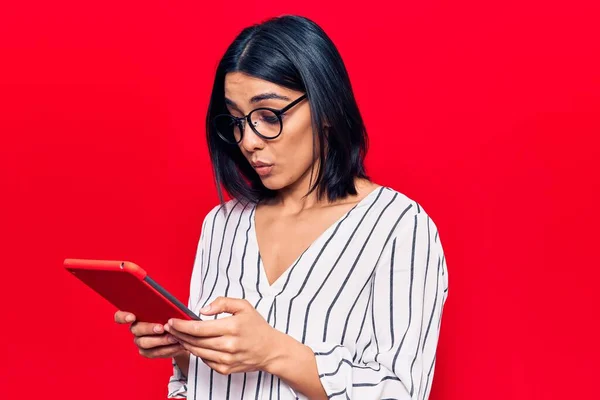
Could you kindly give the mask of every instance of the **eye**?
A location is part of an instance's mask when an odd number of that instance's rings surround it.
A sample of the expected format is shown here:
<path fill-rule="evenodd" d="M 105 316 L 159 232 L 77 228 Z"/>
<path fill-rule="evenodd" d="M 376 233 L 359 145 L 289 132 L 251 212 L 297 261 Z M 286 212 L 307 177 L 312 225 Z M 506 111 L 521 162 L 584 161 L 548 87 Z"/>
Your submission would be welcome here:
<path fill-rule="evenodd" d="M 258 115 L 252 117 L 257 119 L 259 123 L 273 125 L 278 125 L 279 123 L 279 119 L 276 114 L 268 110 L 259 110 L 255 113 Z"/>
<path fill-rule="evenodd" d="M 278 124 L 278 118 L 274 116 L 264 117 L 263 120 L 264 122 L 270 124 Z"/>

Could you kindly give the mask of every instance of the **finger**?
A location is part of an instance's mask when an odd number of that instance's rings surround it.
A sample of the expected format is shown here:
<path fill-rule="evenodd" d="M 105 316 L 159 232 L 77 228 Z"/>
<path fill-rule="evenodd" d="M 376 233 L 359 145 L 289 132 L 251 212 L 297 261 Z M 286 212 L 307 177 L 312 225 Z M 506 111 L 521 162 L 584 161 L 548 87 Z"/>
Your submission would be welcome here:
<path fill-rule="evenodd" d="M 226 312 L 226 313 L 235 314 L 248 309 L 252 307 L 248 301 L 244 299 L 239 299 L 224 297 L 219 297 L 208 305 L 199 311 L 204 315 L 214 315 Z"/>
<path fill-rule="evenodd" d="M 219 364 L 230 365 L 234 364 L 237 358 L 235 354 L 227 353 L 214 350 L 194 346 L 184 342 L 180 343 L 183 348 L 196 356 L 205 360 L 211 361 Z"/>
<path fill-rule="evenodd" d="M 235 338 L 228 336 L 206 337 L 197 337 L 182 333 L 171 329 L 170 334 L 181 343 L 212 350 L 229 353 L 235 353 L 238 349 L 235 344 Z"/>
<path fill-rule="evenodd" d="M 115 322 L 122 324 L 130 323 L 134 322 L 136 318 L 134 314 L 123 311 L 117 311 L 114 316 Z"/>
<path fill-rule="evenodd" d="M 206 337 L 187 334 L 183 332 L 178 331 L 168 325 L 165 326 L 166 331 L 174 337 L 180 342 L 186 342 L 186 343 L 194 346 L 199 345 L 200 339 L 207 338 L 218 338 L 223 336 L 212 336 Z"/>
<path fill-rule="evenodd" d="M 179 343 L 177 339 L 173 336 L 168 334 L 156 336 L 143 336 L 134 338 L 134 343 L 141 349 L 146 349 L 146 350 L 162 346 L 168 346 Z"/>
<path fill-rule="evenodd" d="M 168 322 L 164 327 L 166 331 L 174 334 L 173 330 L 185 334 L 196 337 L 210 337 L 221 336 L 234 333 L 233 325 L 230 318 L 226 318 L 219 320 L 197 321 L 191 321 L 172 318 Z"/>
<path fill-rule="evenodd" d="M 225 370 L 226 368 L 227 367 L 223 365 L 209 360 L 207 359 L 202 359 L 203 362 L 213 370 L 223 375 L 227 375 Z"/>
<path fill-rule="evenodd" d="M 243 367 L 237 366 L 232 366 L 218 363 L 203 359 L 203 362 L 210 367 L 210 368 L 223 375 L 228 375 L 237 372 L 241 372 L 244 370 Z"/>
<path fill-rule="evenodd" d="M 168 358 L 173 357 L 179 354 L 184 351 L 183 347 L 179 344 L 174 344 L 167 346 L 163 346 L 151 349 L 139 349 L 139 353 L 143 356 L 149 358 Z"/>
<path fill-rule="evenodd" d="M 157 335 L 164 333 L 164 326 L 160 324 L 149 323 L 145 322 L 136 322 L 132 324 L 130 329 L 132 333 L 136 336 L 140 336 Z"/>

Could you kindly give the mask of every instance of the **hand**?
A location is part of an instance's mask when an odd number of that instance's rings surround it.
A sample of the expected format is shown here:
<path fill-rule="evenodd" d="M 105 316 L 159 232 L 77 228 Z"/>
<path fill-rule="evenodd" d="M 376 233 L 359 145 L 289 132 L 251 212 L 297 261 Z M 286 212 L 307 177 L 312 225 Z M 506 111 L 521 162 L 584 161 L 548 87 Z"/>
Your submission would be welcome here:
<path fill-rule="evenodd" d="M 278 335 L 285 335 L 270 326 L 247 300 L 219 297 L 211 304 L 200 311 L 204 315 L 215 315 L 226 311 L 233 316 L 215 320 L 197 321 L 189 321 L 178 319 L 170 319 L 164 329 L 179 340 L 184 349 L 202 359 L 209 367 L 218 372 L 225 375 L 237 372 L 248 372 L 262 370 L 267 370 L 271 362 L 277 357 L 276 346 L 278 342 Z"/>
<path fill-rule="evenodd" d="M 181 346 L 173 336 L 164 332 L 164 327 L 159 324 L 140 322 L 136 322 L 135 316 L 130 313 L 122 311 L 117 311 L 114 317 L 116 322 L 120 324 L 126 324 L 131 323 L 130 330 L 134 336 L 134 342 L 138 348 L 141 355 L 148 358 L 171 358 L 186 353 L 185 349 Z"/>

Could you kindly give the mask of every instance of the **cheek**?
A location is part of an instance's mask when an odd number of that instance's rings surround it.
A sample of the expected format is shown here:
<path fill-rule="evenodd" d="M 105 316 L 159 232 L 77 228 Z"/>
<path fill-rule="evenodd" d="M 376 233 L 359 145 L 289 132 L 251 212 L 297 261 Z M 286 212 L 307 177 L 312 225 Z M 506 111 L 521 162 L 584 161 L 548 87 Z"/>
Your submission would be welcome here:
<path fill-rule="evenodd" d="M 285 148 L 277 149 L 282 152 L 278 154 L 282 156 L 284 162 L 282 166 L 284 167 L 283 174 L 287 183 L 291 183 L 302 175 L 311 167 L 314 162 L 313 157 L 313 143 L 312 132 L 308 131 L 303 133 L 304 134 L 288 138 L 290 140 L 285 144 Z"/>
<path fill-rule="evenodd" d="M 282 144 L 284 144 L 286 149 L 286 159 L 295 163 L 311 163 L 314 143 L 313 142 L 313 133 L 310 124 L 306 124 L 289 133 Z"/>

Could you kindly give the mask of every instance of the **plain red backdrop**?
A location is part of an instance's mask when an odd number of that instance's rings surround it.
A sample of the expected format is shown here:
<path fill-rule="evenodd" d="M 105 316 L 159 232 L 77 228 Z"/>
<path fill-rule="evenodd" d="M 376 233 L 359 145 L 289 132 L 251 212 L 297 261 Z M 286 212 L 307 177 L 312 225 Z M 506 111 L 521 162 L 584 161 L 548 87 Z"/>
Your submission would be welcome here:
<path fill-rule="evenodd" d="M 0 398 L 16 396 L 75 399 L 164 399 L 170 363 L 138 357 L 127 328 L 112 324 L 113 309 L 61 269 L 65 257 L 125 259 L 137 262 L 185 302 L 202 218 L 217 202 L 204 137 L 204 118 L 216 63 L 229 43 L 244 26 L 283 13 L 298 13 L 314 19 L 330 34 L 344 58 L 373 143 L 366 162 L 373 178 L 418 200 L 438 223 L 447 256 L 451 288 L 444 315 L 432 396 L 434 400 L 595 399 L 600 347 L 597 340 L 600 269 L 597 244 L 599 178 L 600 88 L 600 15 L 597 1 L 450 1 L 329 3 L 331 2 L 233 1 L 223 2 L 4 2 L 0 7 L 0 75 L 1 281 Z"/>

